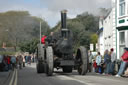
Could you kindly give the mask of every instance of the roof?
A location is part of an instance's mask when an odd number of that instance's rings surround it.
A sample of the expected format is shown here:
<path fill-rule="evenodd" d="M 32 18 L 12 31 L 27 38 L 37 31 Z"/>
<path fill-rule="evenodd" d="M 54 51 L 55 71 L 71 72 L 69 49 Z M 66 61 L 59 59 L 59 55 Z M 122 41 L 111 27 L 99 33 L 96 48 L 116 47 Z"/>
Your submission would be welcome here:
<path fill-rule="evenodd" d="M 109 16 L 112 11 L 112 7 L 111 9 L 109 9 L 104 18 L 105 19 Z"/>

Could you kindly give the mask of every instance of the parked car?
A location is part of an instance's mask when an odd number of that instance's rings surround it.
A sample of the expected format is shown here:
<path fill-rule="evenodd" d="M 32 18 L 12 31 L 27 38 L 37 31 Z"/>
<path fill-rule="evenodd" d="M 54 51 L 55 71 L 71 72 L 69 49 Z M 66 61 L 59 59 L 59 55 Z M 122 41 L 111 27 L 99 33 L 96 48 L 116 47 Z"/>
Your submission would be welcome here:
<path fill-rule="evenodd" d="M 4 56 L 2 55 L 0 55 L 0 71 L 3 71 L 4 69 Z"/>

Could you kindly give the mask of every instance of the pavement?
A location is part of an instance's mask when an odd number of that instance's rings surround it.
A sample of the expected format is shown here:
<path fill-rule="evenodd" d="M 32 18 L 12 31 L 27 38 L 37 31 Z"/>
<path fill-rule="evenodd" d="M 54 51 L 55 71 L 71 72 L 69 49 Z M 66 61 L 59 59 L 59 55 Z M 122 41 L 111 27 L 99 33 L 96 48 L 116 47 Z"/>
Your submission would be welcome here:
<path fill-rule="evenodd" d="M 11 77 L 9 78 L 6 76 L 9 75 L 9 71 L 7 74 L 6 72 L 2 74 L 0 72 L 0 82 L 1 82 L 1 78 L 3 75 L 4 79 L 4 81 L 8 81 L 8 84 L 7 82 L 6 85 L 127 85 L 128 85 L 128 78 L 117 78 L 113 76 L 105 76 L 100 74 L 90 73 L 86 73 L 88 74 L 84 76 L 78 75 L 79 74 L 75 71 L 72 72 L 74 73 L 62 73 L 61 70 L 57 71 L 56 70 L 54 74 L 52 75 L 54 76 L 49 77 L 44 74 L 37 74 L 36 69 L 36 64 L 31 64 L 33 65 L 29 65 L 24 68 L 20 70 L 18 69 L 14 69 L 16 70 L 11 72 Z M 5 85 L 5 84 L 2 84 L 0 83 L 0 85 Z M 8 80 L 7 80 L 4 78 L 8 78 Z"/>

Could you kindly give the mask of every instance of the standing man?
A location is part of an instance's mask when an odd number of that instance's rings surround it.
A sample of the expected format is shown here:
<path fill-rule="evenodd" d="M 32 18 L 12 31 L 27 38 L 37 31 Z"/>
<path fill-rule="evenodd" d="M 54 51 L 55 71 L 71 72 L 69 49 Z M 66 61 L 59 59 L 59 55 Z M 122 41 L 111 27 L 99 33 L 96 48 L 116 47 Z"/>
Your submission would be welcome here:
<path fill-rule="evenodd" d="M 7 56 L 7 60 L 8 70 L 12 69 L 11 68 L 11 57 L 9 56 Z"/>
<path fill-rule="evenodd" d="M 18 58 L 19 68 L 22 69 L 23 59 L 22 55 L 19 55 Z"/>
<path fill-rule="evenodd" d="M 111 57 L 111 64 L 110 71 L 113 76 L 115 72 L 113 71 L 115 71 L 115 67 L 116 57 L 116 53 L 115 53 L 113 48 L 112 47 L 110 51 Z"/>
<path fill-rule="evenodd" d="M 23 67 L 25 67 L 25 54 L 22 54 L 23 62 Z"/>
<path fill-rule="evenodd" d="M 17 57 L 13 56 L 11 58 L 12 68 L 13 72 L 16 67 L 16 58 Z"/>
<path fill-rule="evenodd" d="M 90 73 L 92 70 L 92 60 L 93 56 L 91 52 L 91 51 L 88 52 L 89 58 L 89 64 L 88 69 Z"/>
<path fill-rule="evenodd" d="M 122 61 L 121 64 L 119 71 L 116 76 L 116 77 L 120 77 L 124 72 L 127 64 L 128 64 L 128 48 L 126 46 L 124 49 L 124 53 L 121 58 Z"/>
<path fill-rule="evenodd" d="M 28 59 L 28 64 L 31 65 L 31 54 L 29 54 Z"/>

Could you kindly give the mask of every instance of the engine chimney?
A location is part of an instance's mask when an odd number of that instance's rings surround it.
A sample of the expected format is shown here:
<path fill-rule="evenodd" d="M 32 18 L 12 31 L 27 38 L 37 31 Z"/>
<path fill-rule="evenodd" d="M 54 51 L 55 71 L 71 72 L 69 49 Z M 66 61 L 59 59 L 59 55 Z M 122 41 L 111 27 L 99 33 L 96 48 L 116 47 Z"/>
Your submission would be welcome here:
<path fill-rule="evenodd" d="M 67 10 L 62 10 L 61 13 L 61 27 L 62 29 L 66 29 L 66 22 Z"/>

